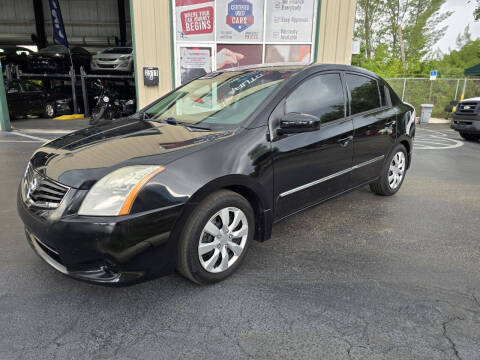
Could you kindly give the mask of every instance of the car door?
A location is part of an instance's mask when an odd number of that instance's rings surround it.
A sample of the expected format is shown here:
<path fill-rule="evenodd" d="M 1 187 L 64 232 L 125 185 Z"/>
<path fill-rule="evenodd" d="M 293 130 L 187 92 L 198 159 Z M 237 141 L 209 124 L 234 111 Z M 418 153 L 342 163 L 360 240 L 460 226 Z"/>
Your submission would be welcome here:
<path fill-rule="evenodd" d="M 31 81 L 25 81 L 21 83 L 23 91 L 25 101 L 25 105 L 28 109 L 28 114 L 39 114 L 43 113 L 44 109 L 44 105 L 46 94 L 45 90 L 40 86 Z"/>
<path fill-rule="evenodd" d="M 309 77 L 302 82 L 294 89 L 290 93 L 271 115 L 271 124 L 278 123 L 282 116 L 289 113 L 304 113 L 316 116 L 321 120 L 320 128 L 316 131 L 278 136 L 275 135 L 275 125 L 269 126 L 274 134 L 272 143 L 274 154 L 274 178 L 275 218 L 280 219 L 294 212 L 319 202 L 344 190 L 349 186 L 349 177 L 348 170 L 351 166 L 353 158 L 353 149 L 351 142 L 353 135 L 353 125 L 351 119 L 346 119 L 346 90 L 342 83 L 342 74 L 338 72 L 323 72 Z"/>
<path fill-rule="evenodd" d="M 385 160 L 396 141 L 396 112 L 392 107 L 389 97 L 385 95 L 385 89 L 378 79 L 361 74 L 355 73 L 345 73 L 345 79 L 348 91 L 350 117 L 353 121 L 354 131 L 354 139 L 353 143 L 354 153 L 354 164 L 352 172 L 352 181 L 354 186 L 359 185 L 372 179 L 378 176 Z"/>
<path fill-rule="evenodd" d="M 6 95 L 9 111 L 12 115 L 17 116 L 23 115 L 25 112 L 23 95 L 21 87 L 19 81 L 15 80 L 7 83 L 6 86 Z"/>

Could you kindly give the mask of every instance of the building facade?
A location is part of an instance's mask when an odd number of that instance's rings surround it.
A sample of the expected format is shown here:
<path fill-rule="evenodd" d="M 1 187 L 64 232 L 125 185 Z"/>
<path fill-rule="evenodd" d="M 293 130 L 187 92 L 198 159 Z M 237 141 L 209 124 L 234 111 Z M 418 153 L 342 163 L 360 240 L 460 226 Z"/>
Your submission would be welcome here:
<path fill-rule="evenodd" d="M 351 60 L 351 51 L 356 5 L 356 0 L 130 0 L 130 7 L 132 34 L 132 41 L 135 51 L 135 68 L 138 104 L 140 108 L 155 100 L 173 88 L 193 78 L 209 72 L 238 66 L 273 63 L 328 63 L 349 64 Z"/>

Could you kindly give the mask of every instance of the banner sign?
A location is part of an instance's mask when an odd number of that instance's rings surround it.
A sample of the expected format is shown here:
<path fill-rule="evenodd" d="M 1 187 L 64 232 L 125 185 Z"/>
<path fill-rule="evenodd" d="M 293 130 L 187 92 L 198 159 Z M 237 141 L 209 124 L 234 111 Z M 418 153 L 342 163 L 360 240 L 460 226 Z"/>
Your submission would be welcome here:
<path fill-rule="evenodd" d="M 237 41 L 242 42 L 259 41 L 263 41 L 263 14 L 264 0 L 225 0 L 223 1 L 217 1 L 217 10 L 218 14 L 217 21 L 217 41 Z"/>
<path fill-rule="evenodd" d="M 190 41 L 194 40 L 201 41 L 212 41 L 214 38 L 214 1 L 196 0 L 176 0 L 176 7 L 177 27 L 176 31 L 177 35 L 177 40 L 183 41 L 181 40 Z"/>
<path fill-rule="evenodd" d="M 53 35 L 54 39 L 57 43 L 68 47 L 68 43 L 61 12 L 58 0 L 49 0 L 50 10 L 51 15 L 52 19 L 53 31 Z"/>
<path fill-rule="evenodd" d="M 267 18 L 266 37 L 267 41 L 278 42 L 309 42 L 312 40 L 314 6 L 315 0 L 271 0 L 267 2 L 267 12 L 269 15 Z"/>

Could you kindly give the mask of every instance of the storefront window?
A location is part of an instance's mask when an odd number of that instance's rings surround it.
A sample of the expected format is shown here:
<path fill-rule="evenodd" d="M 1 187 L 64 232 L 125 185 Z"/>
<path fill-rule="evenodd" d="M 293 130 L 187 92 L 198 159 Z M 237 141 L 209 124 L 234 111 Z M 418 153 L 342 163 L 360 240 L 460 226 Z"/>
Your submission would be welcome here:
<path fill-rule="evenodd" d="M 316 22 L 318 0 L 171 0 L 174 6 L 175 52 L 175 62 L 176 86 L 211 71 L 231 68 L 248 65 L 289 62 L 296 63 L 307 63 L 313 60 L 315 37 L 314 27 Z"/>

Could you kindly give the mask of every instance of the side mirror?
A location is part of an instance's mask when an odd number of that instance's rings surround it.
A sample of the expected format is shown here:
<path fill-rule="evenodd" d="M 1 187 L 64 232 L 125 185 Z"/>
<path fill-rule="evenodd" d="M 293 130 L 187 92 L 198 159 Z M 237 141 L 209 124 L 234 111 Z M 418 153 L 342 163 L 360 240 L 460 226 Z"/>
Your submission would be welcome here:
<path fill-rule="evenodd" d="M 280 135 L 296 133 L 317 131 L 320 127 L 320 119 L 313 115 L 301 113 L 293 113 L 293 112 L 284 115 L 280 120 L 280 127 L 277 131 L 277 135 L 282 136 Z"/>

